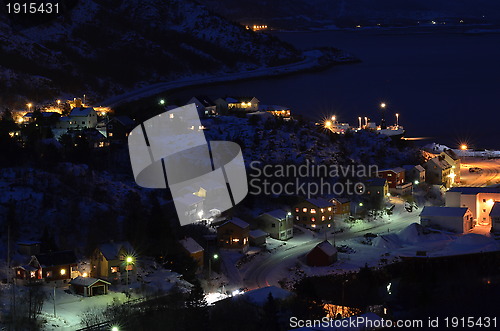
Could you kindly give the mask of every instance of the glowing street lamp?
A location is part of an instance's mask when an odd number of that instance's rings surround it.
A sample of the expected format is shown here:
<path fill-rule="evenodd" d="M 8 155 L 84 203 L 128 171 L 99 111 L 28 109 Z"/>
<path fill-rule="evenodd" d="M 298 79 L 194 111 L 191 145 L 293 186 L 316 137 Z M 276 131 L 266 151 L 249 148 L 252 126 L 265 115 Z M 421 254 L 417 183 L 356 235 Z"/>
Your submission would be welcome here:
<path fill-rule="evenodd" d="M 399 126 L 399 113 L 396 113 L 396 126 Z"/>
<path fill-rule="evenodd" d="M 380 105 L 381 108 L 386 108 L 386 103 L 384 102 L 383 101 Z"/>
<path fill-rule="evenodd" d="M 131 256 L 126 256 L 125 260 L 126 264 L 127 280 L 127 285 L 129 285 L 129 266 L 134 263 L 134 258 Z"/>
<path fill-rule="evenodd" d="M 336 121 L 336 116 L 332 116 L 331 119 L 334 124 Z"/>
<path fill-rule="evenodd" d="M 165 100 L 164 99 L 160 99 L 159 103 L 160 105 L 164 105 L 165 104 Z"/>
<path fill-rule="evenodd" d="M 332 122 L 330 121 L 326 121 L 324 125 L 325 127 L 325 128 L 329 129 L 332 125 Z"/>
<path fill-rule="evenodd" d="M 461 150 L 467 150 L 468 148 L 469 147 L 465 144 L 462 144 L 460 147 Z"/>
<path fill-rule="evenodd" d="M 28 109 L 28 111 L 31 111 L 32 103 L 28 103 L 27 105 Z"/>
<path fill-rule="evenodd" d="M 119 331 L 119 328 L 117 326 L 113 326 L 111 329 L 111 331 Z"/>

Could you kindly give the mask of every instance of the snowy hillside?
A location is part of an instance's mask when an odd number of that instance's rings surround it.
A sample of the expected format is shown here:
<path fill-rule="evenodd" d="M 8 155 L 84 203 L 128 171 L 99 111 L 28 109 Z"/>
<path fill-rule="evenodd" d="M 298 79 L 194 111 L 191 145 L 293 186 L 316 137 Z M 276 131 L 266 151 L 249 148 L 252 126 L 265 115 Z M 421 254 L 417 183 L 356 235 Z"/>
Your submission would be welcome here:
<path fill-rule="evenodd" d="M 239 71 L 265 66 L 271 66 L 290 62 L 300 58 L 300 54 L 289 45 L 267 35 L 253 33 L 210 12 L 203 6 L 192 1 L 170 0 L 166 1 L 154 0 L 80 0 L 67 2 L 73 5 L 62 8 L 59 16 L 42 20 L 27 20 L 17 16 L 0 13 L 0 104 L 6 106 L 18 101 L 20 106 L 25 104 L 26 97 L 34 101 L 48 100 L 60 93 L 88 94 L 96 99 L 116 94 L 144 84 L 195 75 Z"/>

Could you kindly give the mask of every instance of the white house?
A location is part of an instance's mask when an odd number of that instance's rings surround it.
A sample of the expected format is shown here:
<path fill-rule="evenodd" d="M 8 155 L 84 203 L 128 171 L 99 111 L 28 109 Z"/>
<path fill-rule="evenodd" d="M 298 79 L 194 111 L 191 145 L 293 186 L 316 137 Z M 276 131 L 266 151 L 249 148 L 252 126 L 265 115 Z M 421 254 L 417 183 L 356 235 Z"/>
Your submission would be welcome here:
<path fill-rule="evenodd" d="M 254 112 L 258 111 L 260 102 L 257 98 L 253 97 L 228 97 L 224 98 L 220 98 L 215 101 L 218 108 L 222 113 L 229 110 L 230 111 Z"/>
<path fill-rule="evenodd" d="M 200 116 L 200 117 L 217 115 L 216 105 L 214 101 L 213 101 L 208 97 L 203 95 L 199 95 L 191 98 L 187 103 L 188 104 L 194 103 L 195 104 L 197 109 Z"/>
<path fill-rule="evenodd" d="M 62 117 L 57 127 L 63 129 L 83 129 L 94 128 L 97 126 L 98 118 L 97 112 L 91 107 L 76 107 L 71 110 L 70 115 L 66 117 Z"/>
<path fill-rule="evenodd" d="M 500 202 L 495 202 L 495 203 L 490 213 L 491 225 L 491 232 L 500 232 Z"/>
<path fill-rule="evenodd" d="M 473 215 L 469 208 L 455 207 L 445 207 L 425 206 L 420 215 L 420 222 L 422 226 L 429 227 L 438 227 L 442 229 L 459 233 L 467 233 L 474 225 Z"/>
<path fill-rule="evenodd" d="M 271 237 L 280 240 L 287 240 L 293 237 L 293 223 L 294 223 L 292 214 L 281 209 L 277 209 L 261 214 L 257 219 L 259 228 L 266 232 L 270 234 Z"/>
<path fill-rule="evenodd" d="M 478 225 L 491 226 L 490 219 L 490 213 L 495 203 L 500 201 L 500 188 L 496 187 L 455 187 L 446 192 L 446 207 L 465 207 L 470 209 Z"/>

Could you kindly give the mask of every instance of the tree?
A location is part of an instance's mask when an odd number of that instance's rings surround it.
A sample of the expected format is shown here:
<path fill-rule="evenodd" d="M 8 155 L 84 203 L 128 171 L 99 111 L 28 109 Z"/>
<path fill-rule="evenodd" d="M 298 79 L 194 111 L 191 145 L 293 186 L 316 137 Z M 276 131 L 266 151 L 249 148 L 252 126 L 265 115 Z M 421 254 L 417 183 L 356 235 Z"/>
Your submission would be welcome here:
<path fill-rule="evenodd" d="M 206 303 L 204 292 L 199 281 L 197 280 L 193 282 L 193 286 L 189 295 L 186 301 L 187 312 L 186 325 L 186 330 L 201 330 L 205 326 L 208 319 L 208 312 L 207 301 Z"/>
<path fill-rule="evenodd" d="M 270 292 L 267 299 L 267 300 L 263 308 L 263 322 L 265 330 L 274 331 L 279 331 L 280 329 L 279 321 L 278 316 L 278 307 L 274 298 Z"/>

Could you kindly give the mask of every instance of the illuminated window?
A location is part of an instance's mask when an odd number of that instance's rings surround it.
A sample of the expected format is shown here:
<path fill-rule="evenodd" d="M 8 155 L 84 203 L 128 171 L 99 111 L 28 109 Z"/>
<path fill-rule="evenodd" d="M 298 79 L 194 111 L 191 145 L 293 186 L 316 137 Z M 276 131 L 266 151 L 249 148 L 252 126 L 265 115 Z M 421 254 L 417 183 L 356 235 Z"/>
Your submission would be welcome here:
<path fill-rule="evenodd" d="M 328 224 L 328 228 L 332 227 L 331 226 L 331 224 Z"/>
<path fill-rule="evenodd" d="M 239 242 L 239 238 L 235 238 L 231 241 L 235 242 Z"/>
<path fill-rule="evenodd" d="M 296 216 L 296 219 L 297 221 L 301 219 L 300 218 L 299 216 Z"/>
<path fill-rule="evenodd" d="M 316 213 L 316 209 L 311 208 L 310 213 Z"/>
<path fill-rule="evenodd" d="M 108 136 L 111 137 L 113 136 L 113 133 L 108 133 Z"/>
<path fill-rule="evenodd" d="M 296 208 L 295 211 L 296 212 L 298 213 L 299 212 L 299 208 Z"/>
<path fill-rule="evenodd" d="M 52 276 L 52 271 L 47 271 L 46 273 L 46 277 L 49 278 L 53 277 Z"/>
<path fill-rule="evenodd" d="M 315 222 L 316 221 L 315 217 L 311 217 L 311 222 Z"/>
<path fill-rule="evenodd" d="M 60 273 L 63 277 L 66 273 L 66 270 L 65 269 L 61 269 L 60 272 Z"/>
<path fill-rule="evenodd" d="M 119 272 L 119 267 L 115 266 L 116 267 L 112 267 L 110 268 L 111 272 L 111 273 L 115 273 Z"/>
<path fill-rule="evenodd" d="M 332 207 L 328 207 L 328 211 L 332 211 Z"/>
<path fill-rule="evenodd" d="M 30 273 L 30 277 L 33 278 L 35 278 L 36 274 L 35 271 L 31 271 Z"/>
<path fill-rule="evenodd" d="M 325 219 L 325 216 L 322 216 L 321 219 L 323 221 L 325 221 L 326 217 Z"/>
<path fill-rule="evenodd" d="M 314 224 L 311 225 L 312 228 L 316 228 L 316 225 Z"/>
<path fill-rule="evenodd" d="M 320 209 L 321 213 L 324 213 L 324 208 L 322 208 Z"/>
<path fill-rule="evenodd" d="M 133 265 L 132 264 L 128 264 L 127 266 L 126 264 L 126 270 L 131 271 L 133 270 Z"/>

